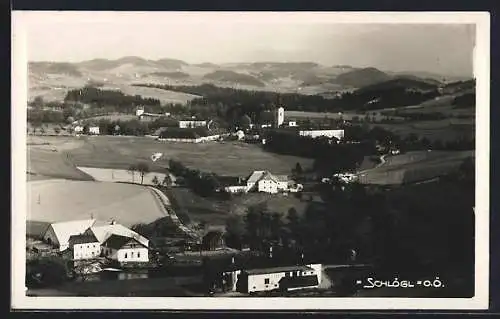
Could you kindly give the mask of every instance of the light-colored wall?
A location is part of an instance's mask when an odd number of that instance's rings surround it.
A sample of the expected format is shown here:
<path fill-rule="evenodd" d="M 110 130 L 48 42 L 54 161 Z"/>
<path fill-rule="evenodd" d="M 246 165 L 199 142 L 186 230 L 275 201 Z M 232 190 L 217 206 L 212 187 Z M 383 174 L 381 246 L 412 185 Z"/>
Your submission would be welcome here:
<path fill-rule="evenodd" d="M 99 134 L 100 132 L 99 127 L 89 127 L 89 133 L 92 134 Z"/>
<path fill-rule="evenodd" d="M 258 182 L 258 190 L 259 192 L 276 193 L 278 192 L 278 185 L 274 181 L 268 180 L 262 180 Z"/>
<path fill-rule="evenodd" d="M 191 128 L 195 127 L 206 126 L 207 124 L 207 122 L 205 121 L 179 121 L 179 128 Z"/>
<path fill-rule="evenodd" d="M 268 291 L 279 288 L 279 282 L 286 274 L 286 272 L 282 272 L 278 273 L 264 274 L 248 275 L 248 292 Z M 308 265 L 314 270 L 306 271 L 293 271 L 293 277 L 298 276 L 303 276 L 318 275 L 318 282 L 320 282 L 321 265 Z M 294 290 L 302 289 L 302 287 L 289 289 Z M 268 284 L 265 283 L 265 279 L 270 279 Z M 288 272 L 289 276 L 292 276 L 292 272 Z M 312 287 L 317 287 L 316 285 Z"/>
<path fill-rule="evenodd" d="M 330 137 L 334 137 L 338 139 L 343 139 L 344 137 L 344 130 L 309 130 L 305 131 L 299 131 L 299 135 L 304 136 L 309 136 L 313 138 L 316 138 L 321 136 Z"/>
<path fill-rule="evenodd" d="M 268 291 L 270 290 L 279 289 L 279 282 L 285 275 L 284 271 L 281 273 L 264 274 L 250 275 L 248 277 L 248 292 Z M 265 279 L 270 279 L 268 284 L 265 283 Z"/>
<path fill-rule="evenodd" d="M 102 247 L 102 251 L 103 255 L 111 259 L 116 260 L 120 262 L 148 262 L 149 260 L 148 249 L 144 247 L 129 248 L 116 250 L 111 248 Z M 127 254 L 127 258 L 125 258 L 125 254 Z"/>
<path fill-rule="evenodd" d="M 247 187 L 248 186 L 227 186 L 229 187 L 225 187 L 225 191 L 228 192 L 233 193 L 242 192 L 246 191 Z"/>
<path fill-rule="evenodd" d="M 97 242 L 92 242 L 94 243 L 76 244 L 73 247 L 73 258 L 76 260 L 83 259 L 87 259 L 94 258 L 99 256 L 101 251 L 101 247 L 99 243 Z"/>
<path fill-rule="evenodd" d="M 285 114 L 284 108 L 280 107 L 279 107 L 277 111 L 277 122 L 278 126 L 283 124 L 284 122 L 284 112 Z"/>

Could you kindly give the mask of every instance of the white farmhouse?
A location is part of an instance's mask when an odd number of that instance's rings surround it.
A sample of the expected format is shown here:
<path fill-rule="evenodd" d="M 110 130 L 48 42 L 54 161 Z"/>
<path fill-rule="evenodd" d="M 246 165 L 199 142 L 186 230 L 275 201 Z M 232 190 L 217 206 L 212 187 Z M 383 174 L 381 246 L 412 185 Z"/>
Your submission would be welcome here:
<path fill-rule="evenodd" d="M 100 256 L 101 250 L 101 246 L 99 242 L 96 237 L 92 234 L 82 234 L 80 235 L 74 235 L 70 236 L 69 241 L 69 248 L 73 251 L 73 260 L 90 259 L 95 258 Z"/>
<path fill-rule="evenodd" d="M 143 244 L 134 238 L 118 235 L 112 234 L 102 245 L 102 249 L 103 255 L 110 259 L 115 260 L 119 262 L 149 262 L 148 247 Z"/>
<path fill-rule="evenodd" d="M 259 192 L 265 192 L 274 194 L 280 191 L 287 191 L 289 182 L 288 176 L 284 175 L 274 175 L 267 171 L 254 171 L 247 180 L 247 191 L 257 190 Z"/>
<path fill-rule="evenodd" d="M 124 226 L 114 222 L 99 225 L 95 224 L 90 228 L 86 232 L 86 234 L 93 234 L 102 245 L 111 235 L 117 235 L 132 238 L 140 242 L 143 246 L 149 247 L 149 240 L 132 230 Z"/>

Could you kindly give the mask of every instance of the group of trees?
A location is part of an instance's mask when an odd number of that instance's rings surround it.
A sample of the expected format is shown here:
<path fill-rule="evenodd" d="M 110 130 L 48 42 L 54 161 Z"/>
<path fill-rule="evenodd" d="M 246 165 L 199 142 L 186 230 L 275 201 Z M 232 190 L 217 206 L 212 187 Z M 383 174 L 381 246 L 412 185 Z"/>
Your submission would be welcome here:
<path fill-rule="evenodd" d="M 169 160 L 169 169 L 177 178 L 181 178 L 186 186 L 190 188 L 193 192 L 201 196 L 206 197 L 214 195 L 221 188 L 221 184 L 218 179 L 216 174 L 210 173 L 205 173 L 200 171 L 196 169 L 191 169 L 185 166 L 180 162 L 173 160 Z"/>
<path fill-rule="evenodd" d="M 291 155 L 315 159 L 315 170 L 323 171 L 328 174 L 337 172 L 341 170 L 351 170 L 356 168 L 363 160 L 365 156 L 369 155 L 376 154 L 375 146 L 371 143 L 364 142 L 357 144 L 337 144 L 335 139 L 326 138 L 321 137 L 317 138 L 305 137 L 295 134 L 276 131 L 270 131 L 265 135 L 266 143 L 262 146 L 265 150 L 282 154 Z"/>
<path fill-rule="evenodd" d="M 111 105 L 127 108 L 135 107 L 140 105 L 157 106 L 161 105 L 160 100 L 153 98 L 143 98 L 142 96 L 138 95 L 133 96 L 124 94 L 123 92 L 116 90 L 106 90 L 88 86 L 82 88 L 68 91 L 65 97 L 64 101 L 73 102 L 79 102 L 99 107 Z"/>
<path fill-rule="evenodd" d="M 138 162 L 140 163 L 130 165 L 128 169 L 128 170 L 132 176 L 132 179 L 134 183 L 135 181 L 135 173 L 137 172 L 139 175 L 141 179 L 141 184 L 143 184 L 144 180 L 144 176 L 150 171 L 150 167 L 149 167 L 148 163 L 144 162 Z"/>

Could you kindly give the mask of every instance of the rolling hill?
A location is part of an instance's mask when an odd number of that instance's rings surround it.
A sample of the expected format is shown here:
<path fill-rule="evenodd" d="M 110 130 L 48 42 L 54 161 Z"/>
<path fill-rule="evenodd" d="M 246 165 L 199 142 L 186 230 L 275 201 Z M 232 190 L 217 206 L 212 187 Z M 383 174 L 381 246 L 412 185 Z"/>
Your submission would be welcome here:
<path fill-rule="evenodd" d="M 332 83 L 353 87 L 359 88 L 390 80 L 393 77 L 375 68 L 362 68 L 364 69 L 355 70 L 340 74 L 335 78 L 329 81 Z"/>
<path fill-rule="evenodd" d="M 212 72 L 203 76 L 203 79 L 216 81 L 221 82 L 226 82 L 238 84 L 243 85 L 247 85 L 259 87 L 264 87 L 265 83 L 250 75 L 239 73 L 232 71 L 217 70 L 217 71 Z"/>
<path fill-rule="evenodd" d="M 205 84 L 211 84 L 221 87 L 230 87 L 235 85 L 247 90 L 278 91 L 282 93 L 295 93 L 299 88 L 304 95 L 316 95 L 322 93 L 335 95 L 336 92 L 353 90 L 395 79 L 410 79 L 436 85 L 440 84 L 438 76 L 432 76 L 424 72 L 421 76 L 418 72 L 412 73 L 385 72 L 372 67 L 364 68 L 358 68 L 347 65 L 323 65 L 313 62 L 265 62 L 231 63 L 216 64 L 209 62 L 191 64 L 182 60 L 167 58 L 155 59 L 147 59 L 135 56 L 127 56 L 117 59 L 94 59 L 75 63 L 51 62 L 29 62 L 30 91 L 35 90 L 35 93 L 30 92 L 30 99 L 39 96 L 47 96 L 47 100 L 58 100 L 67 90 L 81 87 L 89 81 L 99 82 L 108 87 L 117 87 L 130 86 L 139 79 L 143 82 L 154 84 L 162 84 L 169 83 L 177 85 L 194 86 Z"/>

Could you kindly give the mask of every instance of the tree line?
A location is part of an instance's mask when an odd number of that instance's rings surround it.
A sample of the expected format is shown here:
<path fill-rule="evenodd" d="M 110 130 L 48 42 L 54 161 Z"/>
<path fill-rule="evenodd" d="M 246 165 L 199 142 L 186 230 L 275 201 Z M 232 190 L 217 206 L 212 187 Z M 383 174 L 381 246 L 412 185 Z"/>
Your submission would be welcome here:
<path fill-rule="evenodd" d="M 260 113 L 263 109 L 267 109 L 273 105 L 280 104 L 286 105 L 287 110 L 317 112 L 331 112 L 361 110 L 373 110 L 386 108 L 419 104 L 424 101 L 431 99 L 439 95 L 437 88 L 433 90 L 412 90 L 399 86 L 392 86 L 382 87 L 376 90 L 359 90 L 344 93 L 340 96 L 332 99 L 328 99 L 318 95 L 306 95 L 295 93 L 280 93 L 261 91 L 253 91 L 229 88 L 223 88 L 208 84 L 196 86 L 179 86 L 148 84 L 136 84 L 137 86 L 152 87 L 202 96 L 189 102 L 196 105 L 216 105 L 221 104 L 229 108 L 237 105 L 243 114 L 247 114 L 252 117 Z"/>
<path fill-rule="evenodd" d="M 157 106 L 161 105 L 160 99 L 150 98 L 143 98 L 142 96 L 138 95 L 133 96 L 124 94 L 123 92 L 116 90 L 106 90 L 88 86 L 78 89 L 68 91 L 64 99 L 67 102 L 75 101 L 99 107 L 110 105 L 118 106 L 122 108 L 130 109 L 140 105 Z"/>

